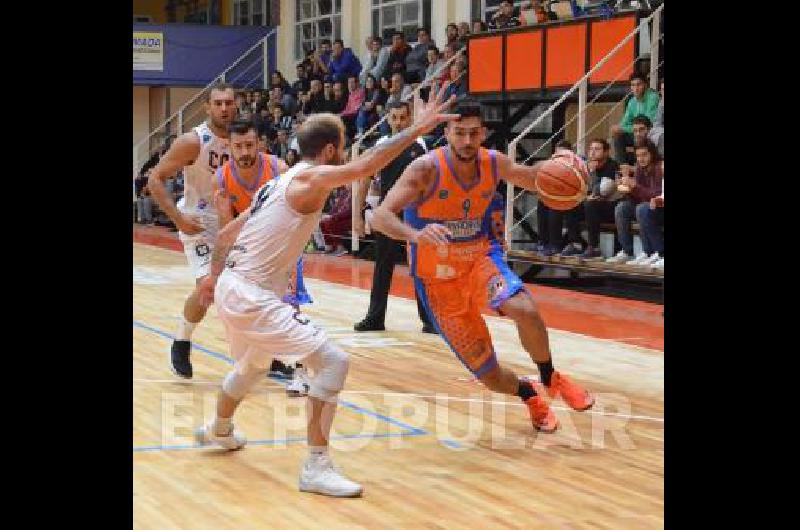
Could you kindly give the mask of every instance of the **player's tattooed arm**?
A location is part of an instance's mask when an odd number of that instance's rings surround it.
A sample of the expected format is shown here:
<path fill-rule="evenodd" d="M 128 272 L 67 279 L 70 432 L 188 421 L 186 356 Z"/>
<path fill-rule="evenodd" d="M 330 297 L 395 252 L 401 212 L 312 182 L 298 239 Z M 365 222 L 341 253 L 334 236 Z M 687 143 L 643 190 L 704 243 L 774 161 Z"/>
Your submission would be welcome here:
<path fill-rule="evenodd" d="M 449 230 L 442 225 L 436 224 L 429 224 L 422 230 L 418 230 L 403 222 L 397 215 L 408 205 L 421 200 L 428 194 L 435 179 L 436 171 L 435 164 L 430 157 L 424 156 L 413 161 L 404 171 L 375 212 L 372 223 L 375 229 L 395 239 L 418 243 L 447 244 L 447 237 L 452 235 Z"/>
<path fill-rule="evenodd" d="M 160 208 L 175 224 L 180 231 L 189 235 L 196 234 L 203 230 L 202 225 L 193 220 L 182 215 L 177 208 L 173 199 L 167 191 L 165 184 L 167 179 L 177 174 L 177 172 L 185 166 L 190 164 L 196 159 L 200 152 L 200 141 L 195 133 L 185 133 L 176 139 L 170 148 L 162 157 L 154 168 L 148 181 L 148 185 L 154 199 Z"/>

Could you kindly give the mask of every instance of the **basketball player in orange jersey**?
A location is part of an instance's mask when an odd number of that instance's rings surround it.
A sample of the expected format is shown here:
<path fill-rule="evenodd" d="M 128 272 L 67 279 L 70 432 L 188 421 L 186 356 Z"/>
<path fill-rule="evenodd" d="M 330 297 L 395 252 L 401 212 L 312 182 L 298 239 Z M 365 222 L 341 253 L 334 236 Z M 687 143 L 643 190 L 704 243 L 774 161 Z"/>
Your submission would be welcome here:
<path fill-rule="evenodd" d="M 236 120 L 228 127 L 230 144 L 229 149 L 231 158 L 216 170 L 214 185 L 214 200 L 221 230 L 241 213 L 249 209 L 253 196 L 258 189 L 268 182 L 288 170 L 288 165 L 275 155 L 260 153 L 257 132 L 253 123 L 249 121 Z M 302 257 L 290 278 L 288 291 L 283 300 L 293 304 L 299 311 L 299 306 L 311 302 L 311 298 L 305 290 L 302 275 Z M 291 372 L 294 377 L 287 387 L 287 392 L 291 395 L 306 395 L 308 386 L 307 379 L 304 369 L 292 370 L 288 368 L 280 361 L 276 359 L 272 362 L 271 373 L 284 374 Z"/>
<path fill-rule="evenodd" d="M 534 428 L 544 432 L 554 432 L 559 424 L 545 397 L 552 399 L 559 396 L 575 410 L 584 411 L 593 405 L 595 398 L 571 379 L 554 369 L 546 328 L 533 300 L 521 281 L 509 268 L 503 259 L 502 249 L 492 236 L 492 215 L 489 209 L 500 177 L 527 190 L 534 190 L 534 179 L 540 164 L 528 166 L 515 163 L 504 154 L 480 147 L 486 135 L 479 103 L 466 97 L 451 111 L 461 117 L 445 126 L 445 135 L 449 144 L 417 159 L 409 165 L 374 214 L 373 222 L 376 229 L 391 237 L 409 241 L 410 267 L 417 292 L 438 331 L 463 364 L 490 390 L 520 397 L 528 407 Z M 481 310 L 485 305 L 514 321 L 523 346 L 539 368 L 541 382 L 535 382 L 520 378 L 510 369 L 499 364 Z M 396 215 L 404 210 L 405 223 Z"/>
<path fill-rule="evenodd" d="M 197 286 L 208 275 L 211 255 L 218 232 L 218 219 L 214 208 L 213 193 L 214 172 L 229 158 L 228 147 L 228 126 L 236 117 L 235 95 L 232 85 L 221 83 L 212 86 L 206 96 L 205 109 L 209 119 L 178 137 L 153 170 L 148 184 L 154 199 L 162 210 L 174 223 L 178 230 L 191 271 Z M 196 287 L 186 299 L 176 336 L 171 348 L 171 369 L 177 375 L 184 378 L 191 378 L 193 374 L 190 358 L 191 336 L 196 325 L 205 317 L 209 303 L 203 301 Z M 184 196 L 175 204 L 165 188 L 166 179 L 175 175 L 182 168 L 184 177 Z"/>

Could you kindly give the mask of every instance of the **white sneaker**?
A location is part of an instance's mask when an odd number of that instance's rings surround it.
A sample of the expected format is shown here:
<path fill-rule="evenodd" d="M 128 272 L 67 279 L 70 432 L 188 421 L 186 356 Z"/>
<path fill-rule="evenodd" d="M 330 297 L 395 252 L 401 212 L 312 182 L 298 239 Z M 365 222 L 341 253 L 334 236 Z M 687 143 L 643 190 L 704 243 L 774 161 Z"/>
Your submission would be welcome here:
<path fill-rule="evenodd" d="M 325 456 L 318 458 L 315 463 L 310 458 L 306 461 L 301 470 L 299 482 L 299 490 L 305 492 L 311 492 L 336 497 L 353 497 L 360 496 L 363 490 L 362 486 L 344 477 L 339 470 L 335 468 L 329 456 Z"/>
<path fill-rule="evenodd" d="M 308 376 L 305 368 L 298 366 L 294 371 L 293 378 L 286 387 L 286 391 L 289 396 L 296 397 L 307 396 L 310 386 Z"/>
<path fill-rule="evenodd" d="M 232 428 L 229 435 L 225 436 L 218 436 L 214 430 L 212 422 L 196 430 L 194 434 L 195 440 L 199 445 L 208 445 L 214 443 L 228 450 L 237 450 L 243 447 L 247 441 L 245 436 L 241 433 Z"/>
<path fill-rule="evenodd" d="M 642 265 L 652 266 L 657 262 L 662 259 L 662 258 L 658 252 L 654 252 L 649 258 L 642 263 Z"/>
<path fill-rule="evenodd" d="M 658 270 L 663 271 L 664 269 L 664 258 L 660 258 L 660 259 L 653 264 L 652 263 L 652 268 Z"/>
<path fill-rule="evenodd" d="M 616 255 L 605 260 L 606 263 L 616 264 L 620 264 L 625 263 L 631 261 L 632 257 L 628 255 L 621 249 Z"/>
<path fill-rule="evenodd" d="M 628 265 L 635 265 L 639 266 L 641 265 L 645 265 L 649 257 L 646 253 L 642 252 L 634 259 L 626 263 Z"/>

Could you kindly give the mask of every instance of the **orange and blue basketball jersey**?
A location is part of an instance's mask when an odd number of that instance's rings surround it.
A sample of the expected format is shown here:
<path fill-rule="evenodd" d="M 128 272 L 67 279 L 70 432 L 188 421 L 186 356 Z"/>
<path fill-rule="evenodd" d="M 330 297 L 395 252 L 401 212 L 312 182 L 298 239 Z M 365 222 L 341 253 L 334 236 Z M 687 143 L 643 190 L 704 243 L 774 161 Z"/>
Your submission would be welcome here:
<path fill-rule="evenodd" d="M 258 173 L 259 177 L 254 184 L 250 185 L 240 178 L 235 162 L 231 159 L 218 168 L 214 185 L 215 189 L 226 190 L 231 199 L 232 206 L 237 216 L 249 207 L 254 193 L 268 181 L 278 176 L 279 172 L 278 165 L 278 158 L 273 155 L 267 155 L 258 152 Z"/>
<path fill-rule="evenodd" d="M 480 311 L 486 307 L 499 312 L 504 302 L 524 289 L 523 283 L 509 268 L 503 257 L 504 200 L 496 191 L 498 177 L 495 151 L 480 148 L 476 161 L 478 178 L 472 186 L 464 187 L 456 178 L 449 147 L 444 147 L 429 153 L 435 163 L 437 173 L 433 186 L 420 201 L 404 210 L 405 221 L 418 230 L 431 223 L 438 223 L 448 227 L 453 234 L 448 245 L 423 245 L 409 244 L 411 271 L 418 296 L 436 329 L 464 365 L 478 377 L 495 367 L 497 362 L 490 335 Z"/>
<path fill-rule="evenodd" d="M 490 238 L 492 234 L 486 222 L 486 214 L 493 200 L 498 181 L 495 151 L 480 148 L 476 160 L 478 179 L 467 188 L 456 179 L 450 147 L 442 147 L 430 152 L 427 156 L 432 158 L 436 167 L 436 178 L 431 188 L 421 200 L 405 208 L 404 213 L 405 221 L 418 230 L 431 223 L 438 223 L 447 227 L 453 234 L 450 245 L 444 246 L 410 243 L 409 248 L 411 274 L 416 277 L 431 280 L 447 280 L 462 276 L 469 271 L 477 257 L 485 255 L 490 248 Z"/>

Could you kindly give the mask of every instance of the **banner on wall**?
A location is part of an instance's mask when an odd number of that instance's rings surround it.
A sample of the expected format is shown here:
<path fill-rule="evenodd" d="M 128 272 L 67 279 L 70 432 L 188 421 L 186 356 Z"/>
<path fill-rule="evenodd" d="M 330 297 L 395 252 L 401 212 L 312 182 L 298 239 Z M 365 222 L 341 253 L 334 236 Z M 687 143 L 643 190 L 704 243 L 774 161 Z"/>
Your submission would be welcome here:
<path fill-rule="evenodd" d="M 133 31 L 133 70 L 148 71 L 163 71 L 164 41 L 162 32 L 141 32 Z"/>

